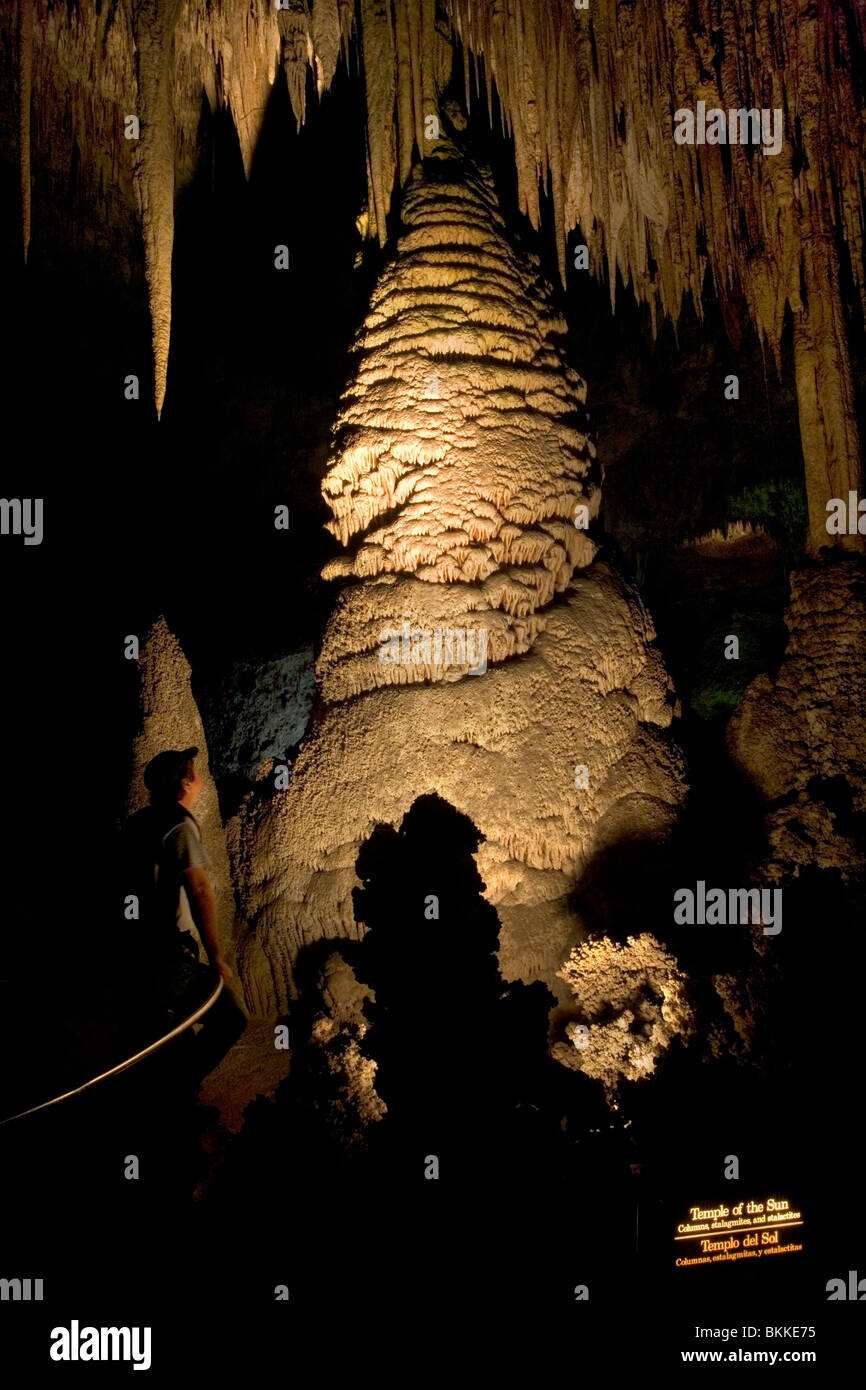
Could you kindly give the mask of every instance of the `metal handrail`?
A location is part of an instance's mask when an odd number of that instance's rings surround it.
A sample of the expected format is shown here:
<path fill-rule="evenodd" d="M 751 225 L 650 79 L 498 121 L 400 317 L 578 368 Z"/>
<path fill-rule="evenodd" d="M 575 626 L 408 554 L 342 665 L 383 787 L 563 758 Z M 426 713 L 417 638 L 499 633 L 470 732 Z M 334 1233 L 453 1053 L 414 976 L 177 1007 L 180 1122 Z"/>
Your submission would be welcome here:
<path fill-rule="evenodd" d="M 215 1003 L 223 988 L 224 983 L 221 977 L 213 993 L 195 1012 L 165 1035 L 128 1059 L 75 1088 L 16 1115 L 0 1120 L 1 1126 L 49 1107 L 75 1095 L 79 1094 L 100 1082 L 127 1069 L 152 1053 L 198 1021 Z"/>

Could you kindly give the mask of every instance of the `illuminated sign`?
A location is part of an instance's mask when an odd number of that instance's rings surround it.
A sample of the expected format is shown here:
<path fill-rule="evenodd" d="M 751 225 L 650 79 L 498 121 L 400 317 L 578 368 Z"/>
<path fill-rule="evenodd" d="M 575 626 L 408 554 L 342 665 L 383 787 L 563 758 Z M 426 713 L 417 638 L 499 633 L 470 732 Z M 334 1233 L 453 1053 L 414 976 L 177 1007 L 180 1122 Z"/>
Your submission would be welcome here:
<path fill-rule="evenodd" d="M 803 1251 L 796 1234 L 789 1241 L 788 1232 L 803 1226 L 802 1212 L 792 1209 L 789 1201 L 770 1196 L 762 1201 L 753 1200 L 743 1201 L 730 1206 L 720 1203 L 714 1206 L 689 1208 L 688 1217 L 677 1225 L 675 1241 L 685 1243 L 675 1262 L 678 1268 L 746 1259 L 760 1259 L 764 1256 Z"/>

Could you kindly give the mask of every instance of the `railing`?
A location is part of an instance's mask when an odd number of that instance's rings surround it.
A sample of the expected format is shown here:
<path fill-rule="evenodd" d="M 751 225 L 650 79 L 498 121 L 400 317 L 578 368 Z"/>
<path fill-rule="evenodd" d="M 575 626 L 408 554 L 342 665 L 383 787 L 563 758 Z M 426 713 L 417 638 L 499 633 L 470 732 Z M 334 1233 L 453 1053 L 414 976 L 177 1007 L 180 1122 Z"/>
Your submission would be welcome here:
<path fill-rule="evenodd" d="M 131 1057 L 79 1086 L 29 1109 L 0 1121 L 0 1126 L 35 1113 L 85 1091 L 96 1084 L 124 1071 L 154 1052 L 198 1021 L 215 1003 L 223 988 L 224 981 L 220 978 L 212 995 L 187 1018 L 165 1035 Z"/>

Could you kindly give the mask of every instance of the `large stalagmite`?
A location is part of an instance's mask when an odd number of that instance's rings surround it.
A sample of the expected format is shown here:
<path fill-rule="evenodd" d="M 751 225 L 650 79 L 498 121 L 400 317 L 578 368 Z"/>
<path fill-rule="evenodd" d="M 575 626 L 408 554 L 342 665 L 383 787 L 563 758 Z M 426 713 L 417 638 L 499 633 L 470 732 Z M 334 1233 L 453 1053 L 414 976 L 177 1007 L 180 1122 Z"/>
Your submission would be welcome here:
<path fill-rule="evenodd" d="M 448 157 L 449 147 L 441 140 L 427 178 L 413 178 L 404 200 L 398 256 L 377 285 L 359 343 L 360 365 L 336 426 L 341 448 L 325 479 L 324 494 L 336 517 L 329 527 L 344 545 L 361 533 L 361 543 L 351 556 L 331 562 L 325 573 L 381 580 L 345 591 L 325 639 L 318 667 L 327 699 L 338 699 L 381 684 L 442 677 L 445 669 L 433 650 L 410 665 L 378 659 L 381 628 L 462 629 L 485 623 L 488 663 L 528 650 L 544 623 L 538 612 L 565 589 L 575 566 L 587 565 L 595 552 L 586 530 L 600 503 L 594 447 L 588 436 L 584 410 L 585 386 L 555 345 L 567 326 L 549 307 L 536 270 L 531 276 L 507 243 L 492 187 L 471 167 Z"/>
<path fill-rule="evenodd" d="M 667 736 L 674 700 L 637 594 L 595 555 L 576 508 L 597 511 L 599 495 L 580 378 L 566 366 L 556 345 L 557 321 L 544 285 L 508 246 L 488 183 L 443 140 L 413 176 L 405 203 L 405 230 L 358 339 L 359 365 L 335 433 L 338 449 L 323 485 L 338 536 L 357 547 L 328 571 L 353 577 L 326 631 L 318 670 L 325 703 L 294 764 L 289 787 L 249 811 L 240 841 L 238 878 L 250 937 L 239 953 L 248 991 L 263 1007 L 292 997 L 294 961 L 305 945 L 324 938 L 359 938 L 351 904 L 358 850 L 377 824 L 398 824 L 418 796 L 434 792 L 470 818 L 485 838 L 476 856 L 488 898 L 500 912 L 500 965 L 507 978 L 541 976 L 550 981 L 579 932 L 566 900 L 592 855 L 622 839 L 664 835 L 682 795 L 681 768 Z M 487 635 L 486 671 L 472 675 L 465 651 L 449 656 L 443 633 Z M 389 630 L 409 637 L 395 652 Z"/>

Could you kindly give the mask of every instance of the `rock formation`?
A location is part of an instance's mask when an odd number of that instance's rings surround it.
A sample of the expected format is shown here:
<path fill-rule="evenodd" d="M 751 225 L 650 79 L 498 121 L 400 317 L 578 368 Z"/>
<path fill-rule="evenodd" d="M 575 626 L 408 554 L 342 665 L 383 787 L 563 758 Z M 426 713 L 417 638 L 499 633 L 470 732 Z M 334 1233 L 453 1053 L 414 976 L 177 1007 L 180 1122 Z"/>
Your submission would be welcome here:
<path fill-rule="evenodd" d="M 161 617 L 149 632 L 140 654 L 142 727 L 133 747 L 133 772 L 127 808 L 130 815 L 148 803 L 149 796 L 143 782 L 144 769 L 151 758 L 167 748 L 199 747 L 196 767 L 204 783 L 193 813 L 200 824 L 203 844 L 210 860 L 209 878 L 217 900 L 219 929 L 224 952 L 233 956 L 236 931 L 236 907 L 226 842 L 235 826 L 223 827 L 216 788 L 210 768 L 205 730 L 190 685 L 190 667 L 178 641 Z M 243 1035 L 205 1080 L 201 1090 L 201 1103 L 219 1111 L 220 1133 L 239 1131 L 245 1108 L 257 1095 L 272 1096 L 288 1071 L 289 1053 L 274 1047 L 275 1014 L 260 1010 L 259 1016 L 249 1019 Z M 190 914 L 185 926 L 194 936 L 198 935 Z M 238 981 L 228 987 L 238 993 Z"/>
<path fill-rule="evenodd" d="M 165 395 L 170 320 L 173 199 L 196 167 L 201 96 L 230 110 L 248 171 L 271 87 L 282 64 L 298 125 L 305 119 L 305 74 L 310 65 L 320 97 L 332 81 L 340 54 L 354 44 L 365 84 L 369 198 L 367 230 L 384 245 L 393 188 L 407 179 L 415 150 L 429 154 L 456 38 L 460 40 L 467 102 L 485 85 L 492 117 L 496 89 L 504 126 L 513 138 L 521 205 L 536 226 L 540 222 L 539 179 L 550 189 L 563 278 L 569 234 L 579 227 L 596 275 L 606 269 L 613 304 L 618 275 L 652 311 L 678 317 L 685 295 L 700 309 L 708 270 L 735 342 L 743 308 L 779 362 L 785 312 L 793 314 L 795 367 L 813 552 L 827 542 L 825 503 L 859 485 L 861 468 L 842 286 L 848 277 L 866 308 L 861 180 L 866 118 L 858 74 L 866 60 L 866 18 L 859 0 L 747 0 L 732 6 L 717 0 L 596 0 L 584 11 L 568 0 L 439 0 L 360 0 L 288 0 L 283 9 L 265 0 L 125 0 L 101 7 L 92 0 L 3 0 L 0 23 L 8 41 L 6 74 L 20 118 L 3 138 L 19 146 L 24 253 L 30 239 L 30 177 L 55 185 L 74 167 L 81 185 L 79 217 L 119 225 L 141 219 L 152 316 L 157 411 Z M 771 155 L 751 144 L 675 143 L 673 113 L 700 103 L 708 109 L 781 113 L 780 148 Z M 124 138 L 125 118 L 132 113 L 141 121 L 139 140 Z M 860 549 L 862 537 L 843 535 L 831 543 Z"/>
<path fill-rule="evenodd" d="M 866 630 L 866 572 L 859 557 L 826 551 L 804 569 L 794 573 L 785 621 L 790 635 L 781 665 L 775 676 L 759 675 L 748 687 L 726 729 L 727 754 L 764 803 L 765 844 L 750 866 L 751 883 L 783 889 L 790 919 L 782 945 L 771 944 L 757 926 L 748 933 L 755 953 L 743 968 L 714 976 L 712 982 L 737 1035 L 736 1051 L 760 1067 L 773 1045 L 771 1020 L 782 991 L 781 949 L 790 971 L 794 960 L 807 976 L 813 972 L 811 930 L 816 909 L 826 921 L 857 931 L 857 903 L 866 879 L 863 828 L 866 823 L 866 758 L 863 753 L 866 668 L 863 658 L 863 635 Z M 731 1042 L 710 1036 L 711 1049 L 729 1050 Z"/>
<path fill-rule="evenodd" d="M 200 750 L 195 765 L 204 783 L 194 813 L 201 827 L 202 841 L 212 865 L 209 875 L 217 901 L 219 921 L 223 945 L 228 948 L 233 939 L 236 910 L 224 830 L 221 818 L 216 787 L 210 772 L 205 731 L 190 687 L 190 667 L 176 638 L 161 617 L 147 635 L 140 653 L 142 726 L 133 746 L 133 773 L 126 810 L 130 815 L 149 803 L 149 796 L 143 781 L 144 770 L 151 758 L 167 749 L 181 749 L 194 746 Z"/>
<path fill-rule="evenodd" d="M 411 665 L 379 660 L 383 625 L 401 633 L 402 619 L 427 632 L 488 624 L 486 660 L 494 663 L 530 648 L 543 622 L 538 613 L 564 590 L 575 567 L 588 564 L 596 549 L 585 532 L 600 503 L 594 446 L 587 434 L 584 384 L 555 344 L 567 326 L 549 305 L 536 270 L 526 283 L 526 267 L 510 248 L 491 185 L 440 139 L 425 178 L 413 176 L 404 201 L 397 257 L 381 278 L 356 348 L 362 360 L 336 425 L 340 451 L 329 469 L 323 492 L 336 518 L 328 527 L 345 546 L 358 533 L 364 538 L 352 555 L 329 564 L 325 577 L 353 576 L 374 581 L 345 591 L 321 652 L 319 671 L 327 699 L 336 700 L 390 682 L 444 678 L 443 654 L 421 652 Z M 450 679 L 473 661 L 452 664 Z"/>
<path fill-rule="evenodd" d="M 494 81 L 514 144 L 522 204 L 535 225 L 539 223 L 538 178 L 549 179 L 564 272 L 566 235 L 578 224 L 597 270 L 605 260 L 613 303 L 617 272 L 641 300 L 675 318 L 687 293 L 700 313 L 704 275 L 709 268 L 733 335 L 733 310 L 743 300 L 753 323 L 778 362 L 786 309 L 794 315 L 796 380 L 810 517 L 810 548 L 827 545 L 825 502 L 858 486 L 861 468 L 849 354 L 839 282 L 839 254 L 846 257 L 864 309 L 866 298 L 860 168 L 866 140 L 866 115 L 858 78 L 864 62 L 866 17 L 859 3 L 815 4 L 810 0 L 748 0 L 733 6 L 717 0 L 677 0 L 663 7 L 650 0 L 595 0 L 584 14 L 565 0 L 540 6 L 529 0 L 494 7 L 471 0 L 449 0 L 455 27 L 464 40 L 467 101 L 470 93 L 469 52 L 484 56 L 488 98 Z M 780 111 L 783 125 L 781 150 L 770 157 L 745 144 L 675 143 L 670 130 L 675 110 L 694 109 L 700 100 L 710 109 Z M 858 537 L 844 537 L 843 546 L 862 546 Z"/>
<path fill-rule="evenodd" d="M 307 726 L 315 692 L 313 648 L 306 647 L 272 660 L 239 660 L 208 682 L 202 696 L 201 713 L 209 731 L 211 762 L 216 778 L 235 777 L 256 781 L 259 768 L 268 761 L 281 760 L 301 739 Z"/>
<path fill-rule="evenodd" d="M 648 933 L 621 944 L 601 937 L 572 950 L 559 975 L 570 986 L 579 1007 L 579 1020 L 566 1023 L 565 1032 L 569 1041 L 555 1041 L 550 1052 L 563 1065 L 601 1081 L 612 1098 L 621 1080 L 634 1081 L 648 1077 L 676 1037 L 688 1040 L 695 1031 L 695 1014 L 688 1000 L 687 979 L 674 960 Z"/>
<path fill-rule="evenodd" d="M 362 1050 L 361 1044 L 370 1027 L 364 1012 L 364 1003 L 373 993 L 358 982 L 353 971 L 338 952 L 331 952 L 319 973 L 318 983 L 322 1005 L 313 1022 L 308 1046 L 310 1055 L 318 1064 L 319 1080 L 317 1105 L 325 1123 L 332 1127 L 343 1144 L 349 1147 L 362 1141 L 369 1127 L 383 1117 L 386 1107 L 375 1090 L 376 1065 Z"/>
<path fill-rule="evenodd" d="M 485 838 L 475 859 L 502 926 L 499 955 L 503 976 L 550 981 L 579 930 L 566 901 L 591 856 L 626 836 L 653 839 L 667 831 L 682 795 L 681 767 L 667 737 L 675 703 L 637 593 L 599 558 L 586 532 L 574 524 L 574 507 L 597 511 L 598 489 L 580 379 L 563 364 L 556 345 L 557 321 L 542 283 L 509 248 L 486 180 L 443 139 L 434 156 L 414 172 L 404 208 L 405 229 L 358 339 L 359 366 L 345 399 L 335 438 L 338 448 L 323 485 L 338 536 L 358 545 L 327 572 L 352 577 L 326 630 L 318 668 L 324 702 L 294 763 L 289 788 L 251 807 L 240 832 L 238 873 L 244 917 L 252 930 L 240 956 L 251 994 L 266 1005 L 292 998 L 294 961 L 305 946 L 323 938 L 359 938 L 351 902 L 358 851 L 377 824 L 398 825 L 418 796 L 435 793 L 469 818 Z M 486 669 L 472 675 L 465 651 L 449 660 L 442 631 L 488 633 Z M 408 650 L 389 654 L 387 632 L 408 633 Z"/>
<path fill-rule="evenodd" d="M 663 836 L 682 795 L 681 765 L 668 740 L 673 698 L 638 594 L 598 555 L 588 527 L 599 508 L 599 476 L 584 410 L 585 390 L 558 342 L 564 328 L 533 265 L 510 247 L 489 181 L 440 138 L 453 59 L 462 62 L 466 106 L 485 96 L 513 143 L 520 206 L 536 228 L 543 218 L 539 179 L 552 207 L 562 279 L 575 230 L 616 305 L 618 280 L 659 318 L 677 319 L 686 298 L 700 311 L 710 276 L 734 345 L 747 316 L 780 366 L 784 323 L 790 314 L 812 550 L 862 548 L 861 534 L 827 535 L 826 503 L 862 485 L 846 317 L 853 299 L 866 308 L 862 171 L 866 13 L 859 0 L 593 0 L 586 11 L 560 0 L 270 0 L 0 0 L 0 72 L 6 92 L 0 146 L 20 164 L 22 250 L 32 265 L 51 239 L 97 248 L 110 275 L 129 280 L 142 242 L 151 319 L 156 414 L 162 413 L 169 370 L 175 200 L 197 169 L 202 99 L 231 113 L 248 176 L 274 82 L 284 77 L 299 130 L 307 116 L 307 71 L 324 99 L 342 58 L 357 64 L 364 90 L 368 201 L 363 227 L 384 248 L 400 212 L 403 229 L 358 338 L 355 380 L 342 405 L 324 489 L 334 535 L 347 550 L 325 573 L 344 581 L 318 657 L 319 708 L 286 790 L 253 799 L 229 836 L 249 930 L 240 947 L 248 999 L 265 1013 L 292 998 L 296 955 L 313 940 L 359 936 L 350 903 L 358 851 L 377 823 L 398 824 L 417 796 L 434 791 L 471 818 L 483 837 L 478 866 L 501 921 L 500 963 L 506 978 L 542 976 L 552 988 L 580 929 L 567 901 L 591 860 L 624 837 Z M 778 676 L 754 682 L 730 728 L 729 750 L 767 800 L 768 881 L 788 882 L 815 860 L 851 878 L 864 866 L 850 825 L 864 811 L 861 718 L 862 572 L 821 558 L 793 579 L 789 650 Z M 143 655 L 144 729 L 136 748 L 137 770 L 165 742 L 205 744 L 183 657 L 167 630 L 157 626 Z M 697 106 L 781 116 L 778 153 L 747 144 L 676 143 L 673 113 Z M 214 786 L 206 776 L 205 831 L 217 870 L 222 922 L 233 921 L 234 906 Z"/>
<path fill-rule="evenodd" d="M 866 811 L 866 766 L 864 716 L 866 705 L 866 665 L 863 654 L 863 636 L 866 631 L 866 574 L 857 558 L 834 558 L 832 552 L 792 576 L 791 599 L 785 618 L 790 635 L 783 662 L 775 678 L 760 675 L 748 688 L 727 728 L 728 754 L 760 794 L 766 806 L 767 856 L 760 871 L 763 882 L 790 883 L 807 867 L 837 869 L 849 883 L 866 871 L 858 818 Z"/>

